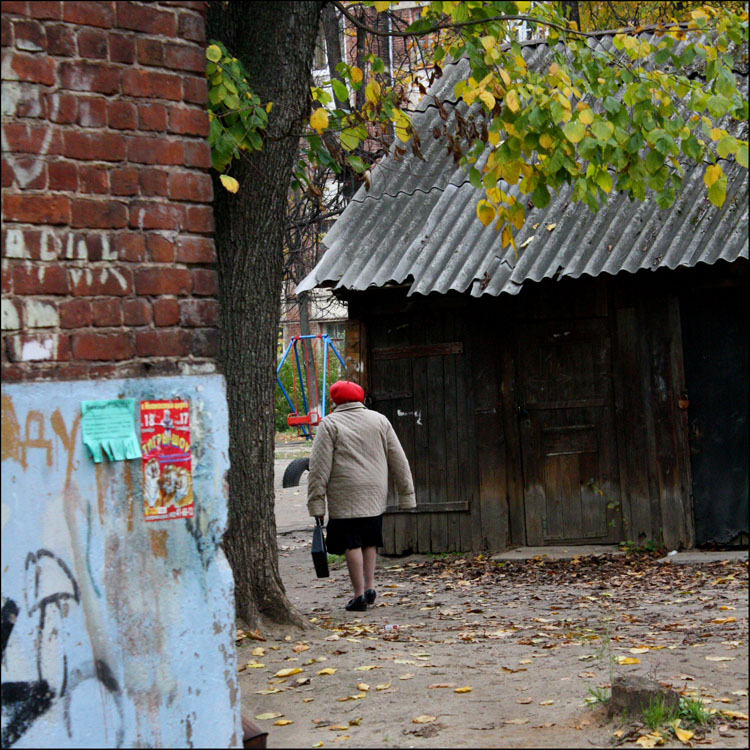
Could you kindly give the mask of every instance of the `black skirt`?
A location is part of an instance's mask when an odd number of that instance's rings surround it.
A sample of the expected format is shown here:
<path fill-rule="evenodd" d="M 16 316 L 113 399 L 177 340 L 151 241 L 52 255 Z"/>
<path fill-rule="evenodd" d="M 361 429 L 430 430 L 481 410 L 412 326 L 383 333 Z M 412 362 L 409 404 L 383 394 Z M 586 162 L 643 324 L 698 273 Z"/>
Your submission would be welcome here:
<path fill-rule="evenodd" d="M 383 547 L 382 526 L 383 518 L 382 514 L 377 516 L 334 519 L 329 519 L 326 529 L 326 544 L 328 552 L 332 554 L 343 555 L 346 550 L 372 546 Z"/>

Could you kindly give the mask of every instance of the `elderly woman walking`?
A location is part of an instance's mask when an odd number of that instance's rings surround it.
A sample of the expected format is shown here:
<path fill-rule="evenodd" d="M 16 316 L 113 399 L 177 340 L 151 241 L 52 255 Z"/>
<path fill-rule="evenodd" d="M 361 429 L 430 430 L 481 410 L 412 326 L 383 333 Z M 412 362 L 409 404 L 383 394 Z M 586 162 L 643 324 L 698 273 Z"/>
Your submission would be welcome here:
<path fill-rule="evenodd" d="M 412 478 L 407 459 L 392 426 L 386 417 L 365 407 L 363 388 L 351 381 L 338 381 L 330 387 L 330 397 L 336 407 L 318 426 L 310 457 L 308 487 L 308 509 L 311 516 L 323 519 L 328 501 L 327 549 L 331 553 L 345 555 L 354 595 L 345 608 L 350 611 L 364 611 L 376 598 L 374 578 L 377 546 L 383 546 L 382 527 L 390 474 L 398 491 L 400 509 L 414 508 L 416 504 Z"/>

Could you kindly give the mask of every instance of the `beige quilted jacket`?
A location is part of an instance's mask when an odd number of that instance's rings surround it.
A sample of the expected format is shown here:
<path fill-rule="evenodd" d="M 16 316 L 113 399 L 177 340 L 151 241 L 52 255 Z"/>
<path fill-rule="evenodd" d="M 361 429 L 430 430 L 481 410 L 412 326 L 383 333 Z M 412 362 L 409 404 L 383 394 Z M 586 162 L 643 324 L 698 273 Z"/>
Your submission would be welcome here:
<path fill-rule="evenodd" d="M 365 517 L 381 515 L 385 511 L 390 477 L 399 496 L 399 508 L 407 509 L 416 507 L 413 481 L 407 459 L 393 428 L 386 417 L 368 409 L 361 402 L 349 402 L 338 406 L 318 426 L 310 458 L 308 488 L 308 509 L 311 516 L 325 516 L 327 495 L 329 518 Z"/>

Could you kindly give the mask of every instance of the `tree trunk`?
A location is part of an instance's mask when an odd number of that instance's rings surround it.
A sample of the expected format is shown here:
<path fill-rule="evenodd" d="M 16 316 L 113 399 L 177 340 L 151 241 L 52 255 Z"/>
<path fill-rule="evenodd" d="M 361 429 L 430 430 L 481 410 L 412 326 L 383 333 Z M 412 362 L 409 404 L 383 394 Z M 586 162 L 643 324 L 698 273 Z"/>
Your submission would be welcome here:
<path fill-rule="evenodd" d="M 227 385 L 230 457 L 228 525 L 223 544 L 234 574 L 237 615 L 254 628 L 270 621 L 303 625 L 304 621 L 289 604 L 279 573 L 274 505 L 274 410 L 275 370 L 282 282 L 284 217 L 293 164 L 298 154 L 299 134 L 309 114 L 311 67 L 322 2 L 212 2 L 208 5 L 208 36 L 223 41 L 232 54 L 241 59 L 249 74 L 250 85 L 263 102 L 274 102 L 262 151 L 242 154 L 229 171 L 241 184 L 237 194 L 228 193 L 215 178 L 215 210 L 222 342 L 220 354 Z"/>
<path fill-rule="evenodd" d="M 561 4 L 564 17 L 570 21 L 574 21 L 580 30 L 580 25 L 579 4 L 578 0 L 562 0 Z"/>

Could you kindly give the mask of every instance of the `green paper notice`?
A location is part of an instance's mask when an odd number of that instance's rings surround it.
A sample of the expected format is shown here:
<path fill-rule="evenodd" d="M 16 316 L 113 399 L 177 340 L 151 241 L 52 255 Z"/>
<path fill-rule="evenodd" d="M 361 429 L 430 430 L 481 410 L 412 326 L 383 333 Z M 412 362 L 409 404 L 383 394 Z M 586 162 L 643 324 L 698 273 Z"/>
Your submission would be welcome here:
<path fill-rule="evenodd" d="M 109 400 L 81 401 L 82 419 L 81 425 L 83 442 L 88 448 L 95 463 L 99 463 L 105 458 L 111 461 L 116 461 L 141 458 L 140 446 L 135 429 L 135 399 L 114 399 Z"/>

